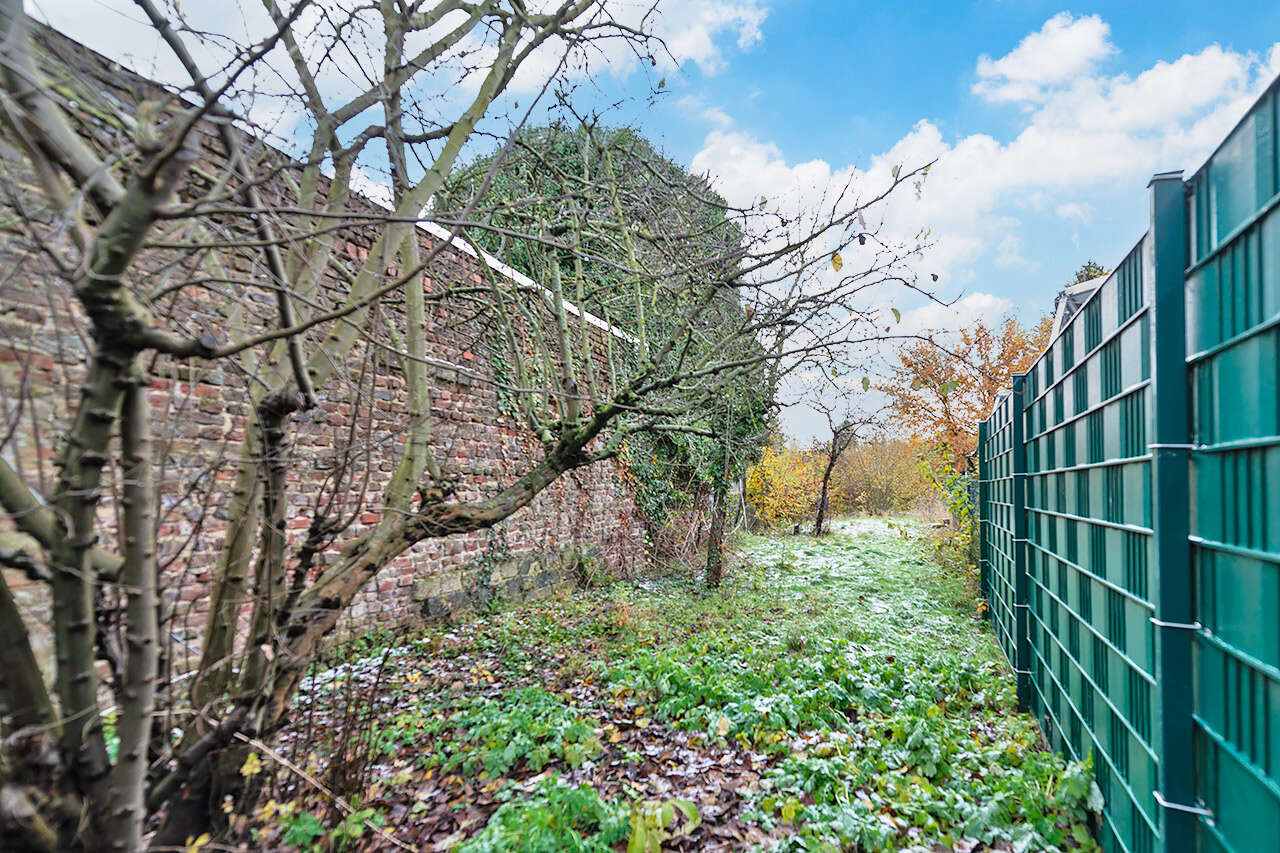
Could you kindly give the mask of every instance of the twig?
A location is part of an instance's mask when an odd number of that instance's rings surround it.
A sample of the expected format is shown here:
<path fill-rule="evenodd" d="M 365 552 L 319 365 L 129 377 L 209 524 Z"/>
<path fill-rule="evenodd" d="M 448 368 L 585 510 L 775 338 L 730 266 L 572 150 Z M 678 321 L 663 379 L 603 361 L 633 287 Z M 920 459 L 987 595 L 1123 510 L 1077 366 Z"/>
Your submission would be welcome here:
<path fill-rule="evenodd" d="M 303 779 L 335 803 L 340 809 L 349 815 L 357 811 L 347 801 L 333 792 L 316 778 L 301 767 L 278 753 L 259 739 L 237 732 L 234 737 L 258 750 L 277 763 Z M 396 838 L 385 830 L 366 819 L 364 825 L 400 849 L 416 853 L 416 848 Z"/>

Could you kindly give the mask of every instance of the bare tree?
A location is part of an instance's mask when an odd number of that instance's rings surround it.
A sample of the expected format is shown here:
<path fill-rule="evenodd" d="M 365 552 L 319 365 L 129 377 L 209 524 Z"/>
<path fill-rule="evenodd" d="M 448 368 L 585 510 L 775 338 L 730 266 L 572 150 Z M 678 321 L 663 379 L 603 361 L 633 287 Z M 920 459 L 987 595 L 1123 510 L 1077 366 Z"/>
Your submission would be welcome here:
<path fill-rule="evenodd" d="M 223 798 L 251 802 L 240 768 L 245 741 L 283 726 L 301 679 L 359 591 L 393 560 L 423 540 L 488 528 L 512 515 L 565 473 L 616 457 L 628 436 L 668 430 L 713 434 L 727 394 L 767 373 L 775 378 L 828 350 L 877 338 L 870 316 L 848 307 L 874 287 L 915 285 L 901 264 L 910 252 L 861 225 L 901 184 L 918 180 L 924 168 L 895 170 L 892 182 L 859 194 L 856 186 L 793 217 L 758 206 L 736 210 L 686 182 L 624 180 L 616 148 L 589 179 L 612 203 L 586 210 L 572 192 L 526 199 L 518 224 L 497 222 L 475 197 L 459 208 L 437 200 L 468 139 L 494 132 L 508 149 L 513 127 L 484 123 L 530 58 L 559 58 L 543 92 L 586 54 L 619 40 L 643 55 L 661 49 L 643 30 L 612 19 L 601 0 L 562 0 L 534 13 L 520 0 L 385 1 L 357 6 L 266 0 L 262 37 L 248 45 L 190 30 L 178 10 L 137 3 L 191 79 L 183 88 L 122 84 L 107 68 L 89 78 L 59 57 L 56 37 L 33 32 L 18 0 L 0 0 L 5 229 L 2 249 L 17 288 L 38 289 L 58 306 L 59 331 L 88 354 L 60 408 L 16 382 L 0 463 L 0 500 L 16 537 L 0 551 L 4 563 L 50 589 L 56 669 L 51 692 L 36 665 L 22 616 L 0 574 L 0 697 L 6 710 L 0 826 L 26 850 L 165 847 L 217 825 Z M 462 376 L 497 387 L 539 448 L 529 466 L 491 489 L 468 482 L 440 456 L 433 395 Z M 159 546 L 156 534 L 180 511 L 192 540 L 210 514 L 223 526 L 217 561 L 208 571 L 209 605 L 192 651 L 172 648 L 166 604 L 186 544 Z M 244 428 L 235 437 L 184 444 L 172 416 L 159 417 L 147 397 L 155 380 L 186 382 L 215 371 L 243 412 Z M 475 273 L 457 274 L 454 248 L 487 232 L 539 247 L 540 283 L 496 274 L 478 253 Z M 432 323 L 467 324 L 488 357 L 488 370 L 438 357 L 427 345 Z M 265 103 L 286 106 L 297 159 L 263 143 L 268 130 L 236 116 Z M 310 525 L 291 532 L 285 510 L 304 468 L 327 471 L 309 498 Z M 335 409 L 329 458 L 300 460 L 292 440 Z M 387 208 L 359 196 L 358 177 L 383 168 L 391 178 Z M 649 231 L 643 210 L 701 211 L 679 228 Z M 573 274 L 576 262 L 604 259 L 618 274 L 606 286 Z M 101 712 L 114 705 L 119 748 L 110 758 Z M 373 453 L 395 465 L 371 496 Z M 378 397 L 390 376 L 406 390 L 404 404 Z M 830 274 L 832 251 L 850 255 L 839 275 Z M 376 521 L 355 528 L 362 507 L 376 507 Z"/>
<path fill-rule="evenodd" d="M 757 365 L 723 386 L 711 407 L 696 403 L 700 388 L 670 395 L 667 414 L 649 428 L 666 434 L 682 432 L 688 442 L 685 462 L 708 487 L 706 581 L 711 587 L 721 584 L 728 487 L 744 472 L 764 436 L 775 383 L 756 336 L 739 334 L 753 316 L 729 286 L 693 324 L 670 306 L 688 298 L 687 288 L 716 288 L 716 281 L 732 281 L 737 271 L 725 263 L 739 258 L 746 249 L 744 228 L 729 213 L 727 202 L 701 177 L 666 159 L 635 129 L 602 127 L 598 116 L 522 132 L 515 139 L 512 153 L 493 171 L 495 155 L 479 158 L 456 175 L 442 201 L 458 205 L 476 196 L 481 201 L 472 214 L 486 224 L 476 240 L 534 275 L 562 281 L 576 300 L 634 332 L 641 342 L 685 333 L 685 359 L 692 362 L 710 356 L 722 358 L 736 347 L 739 362 Z M 547 233 L 549 226 L 544 208 L 527 204 L 530 199 L 558 199 L 563 215 L 559 222 L 571 232 L 576 250 L 569 254 L 545 243 L 511 236 L 520 233 Z M 673 280 L 656 289 L 647 279 L 666 270 Z M 653 270 L 637 280 L 632 268 Z"/>
<path fill-rule="evenodd" d="M 828 435 L 820 445 L 826 459 L 822 475 L 813 531 L 814 537 L 823 535 L 830 504 L 829 495 L 832 476 L 844 452 L 877 424 L 878 413 L 855 413 L 855 409 L 847 403 L 847 391 L 832 380 L 823 384 L 832 390 L 827 394 L 819 394 L 809 401 L 808 405 L 825 417 Z"/>

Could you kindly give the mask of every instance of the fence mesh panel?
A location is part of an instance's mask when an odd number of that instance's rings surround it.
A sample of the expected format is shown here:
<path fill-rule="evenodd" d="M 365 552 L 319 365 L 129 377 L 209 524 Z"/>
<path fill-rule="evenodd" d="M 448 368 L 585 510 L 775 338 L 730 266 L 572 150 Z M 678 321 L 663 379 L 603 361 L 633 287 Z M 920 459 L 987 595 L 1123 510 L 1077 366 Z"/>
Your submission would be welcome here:
<path fill-rule="evenodd" d="M 996 405 L 979 432 L 979 550 L 982 584 L 997 639 L 1018 676 L 1020 701 L 1037 717 L 1052 746 L 1075 759 L 1091 756 L 1106 803 L 1102 828 L 1104 850 L 1245 851 L 1280 848 L 1280 393 L 1280 109 L 1277 82 L 1188 182 L 1163 174 L 1152 180 L 1152 227 Z"/>
<path fill-rule="evenodd" d="M 1274 85 L 1190 182 L 1191 259 L 1186 282 L 1188 367 L 1191 401 L 1192 458 L 1191 547 L 1195 618 L 1204 628 L 1196 632 L 1194 655 L 1197 791 L 1215 820 L 1200 822 L 1203 850 L 1280 849 L 1280 544 L 1280 406 L 1277 402 L 1277 375 L 1280 369 L 1280 168 L 1277 158 L 1277 90 Z"/>

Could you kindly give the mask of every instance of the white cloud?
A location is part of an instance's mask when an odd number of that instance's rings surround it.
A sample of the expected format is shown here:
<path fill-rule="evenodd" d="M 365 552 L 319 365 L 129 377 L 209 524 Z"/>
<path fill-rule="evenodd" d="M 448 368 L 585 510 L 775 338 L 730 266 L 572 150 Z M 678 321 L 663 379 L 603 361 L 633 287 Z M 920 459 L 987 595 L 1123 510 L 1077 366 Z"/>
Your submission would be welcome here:
<path fill-rule="evenodd" d="M 1159 62 L 1136 76 L 1094 74 L 1092 64 L 1111 50 L 1102 20 L 1056 17 L 1002 60 L 979 60 L 991 78 L 1032 84 L 1021 129 L 1005 141 L 983 133 L 948 140 L 938 125 L 924 118 L 861 172 L 853 164 L 837 165 L 820 159 L 792 164 L 776 144 L 741 131 L 712 130 L 691 162 L 695 171 L 712 173 L 718 188 L 730 201 L 745 205 L 763 194 L 772 199 L 789 191 L 798 198 L 816 198 L 856 176 L 863 187 L 882 186 L 892 165 L 916 166 L 936 159 L 919 198 L 902 191 L 886 213 L 885 226 L 907 240 L 923 225 L 931 229 L 932 244 L 922 270 L 944 274 L 944 286 L 980 282 L 984 265 L 1029 269 L 1019 232 L 1023 212 L 1053 211 L 1058 217 L 1087 224 L 1095 212 L 1086 195 L 1131 183 L 1138 192 L 1153 172 L 1198 166 L 1280 69 L 1280 43 L 1263 58 L 1212 46 L 1169 62 Z M 1034 64 L 1023 47 L 1076 45 L 1075 58 Z"/>
<path fill-rule="evenodd" d="M 768 15 L 767 0 L 656 0 L 603 0 L 602 6 L 594 14 L 597 21 L 607 16 L 615 22 L 634 31 L 643 31 L 654 37 L 653 67 L 661 74 L 671 73 L 689 64 L 696 65 L 703 74 L 714 75 L 725 68 L 724 44 L 730 40 L 741 50 L 748 50 L 762 39 L 761 26 Z M 538 92 L 564 59 L 566 71 L 561 74 L 575 80 L 605 73 L 624 80 L 650 61 L 639 56 L 633 46 L 620 38 L 595 39 L 584 50 L 572 52 L 565 60 L 565 44 L 560 38 L 550 38 L 535 50 L 520 68 L 508 89 L 514 93 Z M 471 74 L 464 83 L 468 89 L 479 87 L 480 75 Z M 493 45 L 488 45 L 477 55 L 486 56 L 494 50 Z M 562 0 L 544 0 L 545 7 L 558 6 Z"/>
<path fill-rule="evenodd" d="M 984 54 L 979 58 L 977 66 L 978 81 L 973 85 L 973 91 L 990 101 L 1029 101 L 1043 97 L 1045 87 L 1061 83 L 1092 69 L 1097 63 L 1115 50 L 1109 41 L 1109 26 L 1097 14 L 1076 19 L 1069 12 L 1062 12 L 1047 21 L 1039 31 L 1026 36 L 1018 46 L 1005 56 L 995 60 Z"/>
<path fill-rule="evenodd" d="M 1014 309 L 1014 304 L 1008 299 L 984 292 L 973 292 L 947 305 L 931 302 L 904 313 L 902 322 L 896 331 L 905 334 L 926 334 L 949 331 L 970 326 L 980 319 L 989 326 Z"/>
<path fill-rule="evenodd" d="M 1130 186 L 1139 193 L 1153 172 L 1196 168 L 1280 70 L 1280 42 L 1261 57 L 1212 45 L 1168 62 L 1158 62 L 1135 76 L 1099 73 L 1099 63 L 1116 50 L 1108 40 L 1109 27 L 1100 19 L 1056 16 L 1004 58 L 978 60 L 978 96 L 1022 107 L 1021 126 L 1005 139 L 982 133 L 949 139 L 935 122 L 921 118 L 902 138 L 862 167 L 816 159 L 792 163 L 777 144 L 741 130 L 715 129 L 691 161 L 693 171 L 711 173 L 718 190 L 734 204 L 749 205 L 760 198 L 785 199 L 789 210 L 802 211 L 852 181 L 865 192 L 884 185 L 894 164 L 908 168 L 936 160 L 918 198 L 907 187 L 884 212 L 885 231 L 907 242 L 923 226 L 930 229 L 931 246 L 916 272 L 941 274 L 940 292 L 953 300 L 968 288 L 970 292 L 950 305 L 894 303 L 904 314 L 895 332 L 960 329 L 979 317 L 991 322 L 1016 307 L 1012 301 L 985 292 L 984 279 L 993 269 L 1033 273 L 1039 268 L 1022 218 L 1045 215 L 1087 226 L 1096 217 L 1094 198 L 1104 198 L 1118 186 Z M 802 437 L 813 431 L 799 410 L 786 424 Z M 1079 235 L 1063 231 L 1058 239 L 1079 245 Z M 884 296 L 883 314 L 901 295 Z"/>
<path fill-rule="evenodd" d="M 724 110 L 718 106 L 706 104 L 700 96 L 685 95 L 675 101 L 674 106 L 683 113 L 716 126 L 721 129 L 727 129 L 734 124 L 733 118 Z"/>
<path fill-rule="evenodd" d="M 997 245 L 994 265 L 1001 269 L 1018 269 L 1033 272 L 1039 268 L 1039 262 L 1029 259 L 1022 254 L 1022 240 L 1014 233 L 1006 233 Z"/>
<path fill-rule="evenodd" d="M 1087 203 L 1073 202 L 1067 202 L 1058 205 L 1055 209 L 1056 216 L 1064 220 L 1077 220 L 1083 224 L 1087 224 L 1092 220 L 1094 212 L 1093 206 Z"/>
<path fill-rule="evenodd" d="M 825 434 L 827 427 L 825 417 L 808 403 L 814 393 L 822 396 L 827 404 L 832 404 L 832 384 L 843 389 L 845 405 L 855 413 L 870 414 L 884 408 L 889 401 L 877 387 L 864 392 L 860 383 L 864 374 L 877 383 L 894 363 L 895 343 L 887 341 L 862 367 L 832 383 L 828 380 L 820 380 L 816 372 L 790 377 L 780 390 L 779 399 L 783 404 L 780 419 L 784 433 L 795 438 L 803 445 Z M 903 336 L 929 336 L 944 345 L 958 341 L 958 329 L 969 327 L 980 319 L 991 328 L 1015 307 L 1011 300 L 984 292 L 973 292 L 949 304 L 930 302 L 902 314 L 901 322 L 891 326 L 893 334 Z"/>
<path fill-rule="evenodd" d="M 691 168 L 694 173 L 709 173 L 717 177 L 717 186 L 731 204 L 748 207 L 761 197 L 782 199 L 826 190 L 832 184 L 846 180 L 856 170 L 853 166 L 834 172 L 826 161 L 819 159 L 792 165 L 787 163 L 780 149 L 775 144 L 763 142 L 744 132 L 718 129 L 708 135 L 701 150 L 692 159 Z"/>
<path fill-rule="evenodd" d="M 626 27 L 653 35 L 666 47 L 655 51 L 656 69 L 663 74 L 693 63 L 705 74 L 713 74 L 724 68 L 726 43 L 746 51 L 762 39 L 761 26 L 768 15 L 768 0 L 657 0 L 602 0 L 601 6 L 589 13 L 598 22 L 606 15 Z M 131 0 L 43 0 L 31 4 L 30 15 L 143 75 L 171 84 L 186 84 L 186 75 Z M 375 4 L 343 31 L 344 50 L 331 50 L 331 31 L 321 7 L 330 7 L 330 20 L 344 20 L 352 5 L 344 0 L 319 0 L 296 25 L 304 54 L 317 61 L 323 54 L 326 63 L 320 79 L 322 90 L 336 98 L 366 84 L 368 73 L 382 68 L 382 26 Z M 199 3 L 183 7 L 184 22 L 197 30 L 248 45 L 273 30 L 262 4 L 256 0 Z M 624 79 L 648 63 L 622 38 L 595 39 L 586 51 L 568 58 L 561 75 L 578 79 L 603 72 Z M 483 64 L 497 51 L 491 35 L 471 34 L 444 60 L 445 68 L 458 72 L 432 74 L 440 93 L 456 98 L 474 92 L 482 77 L 467 70 Z M 564 58 L 564 43 L 553 37 L 532 53 L 508 87 L 516 95 L 539 91 Z M 409 55 L 432 39 L 457 25 L 467 15 L 459 10 L 446 16 L 428 33 L 411 35 L 407 49 Z M 187 38 L 188 45 L 207 72 L 222 67 L 228 51 Z M 262 81 L 268 91 L 294 85 L 290 64 L 280 48 L 269 57 L 279 79 Z M 533 12 L 560 5 L 561 0 L 545 0 L 528 4 Z"/>
<path fill-rule="evenodd" d="M 767 10 L 762 0 L 682 0 L 660 6 L 655 33 L 664 40 L 677 62 L 694 61 L 705 71 L 713 73 L 723 68 L 723 55 L 716 40 L 723 34 L 736 35 L 736 46 L 742 50 L 749 49 L 762 39 L 761 27 L 767 15 Z M 650 3 L 633 1 L 629 5 L 640 10 L 647 9 Z"/>

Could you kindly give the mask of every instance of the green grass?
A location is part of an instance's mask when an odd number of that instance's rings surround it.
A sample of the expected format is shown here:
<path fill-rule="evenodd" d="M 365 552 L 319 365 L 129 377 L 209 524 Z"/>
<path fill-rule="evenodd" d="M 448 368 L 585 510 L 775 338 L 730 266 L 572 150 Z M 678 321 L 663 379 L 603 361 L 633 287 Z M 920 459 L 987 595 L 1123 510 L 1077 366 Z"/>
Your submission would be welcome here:
<path fill-rule="evenodd" d="M 660 610 L 724 614 L 681 642 L 635 650 L 607 673 L 610 682 L 652 700 L 658 716 L 677 726 L 724 734 L 783 757 L 765 778 L 753 817 L 768 828 L 787 823 L 791 834 L 782 849 L 895 849 L 904 845 L 972 839 L 1011 841 L 1017 850 L 1093 845 L 1084 826 L 1090 794 L 1096 797 L 1088 771 L 1041 750 L 1040 735 L 1030 717 L 1014 712 L 1014 684 L 991 636 L 976 619 L 972 596 L 958 579 L 938 576 L 913 531 L 870 520 L 838 524 L 835 535 L 824 539 L 746 537 L 742 547 L 758 567 L 727 589 L 725 602 L 699 608 L 700 597 L 677 593 Z"/>
<path fill-rule="evenodd" d="M 1046 752 L 1032 718 L 1015 710 L 1013 680 L 961 579 L 941 574 L 912 525 L 860 520 L 840 523 L 827 538 L 742 536 L 737 542 L 741 558 L 722 590 L 708 591 L 687 575 L 642 579 L 500 611 L 452 629 L 429 632 L 395 660 L 404 694 L 374 730 L 377 749 L 386 756 L 412 750 L 418 768 L 488 779 L 497 790 L 486 824 L 464 832 L 467 851 L 603 850 L 624 839 L 622 819 L 644 795 L 614 778 L 641 757 L 645 738 L 677 738 L 689 750 L 735 749 L 758 763 L 759 773 L 731 818 L 776 850 L 900 850 L 972 842 L 1006 842 L 1015 850 L 1096 849 L 1086 824 L 1100 803 L 1089 769 Z M 614 719 L 632 720 L 625 743 Z"/>

